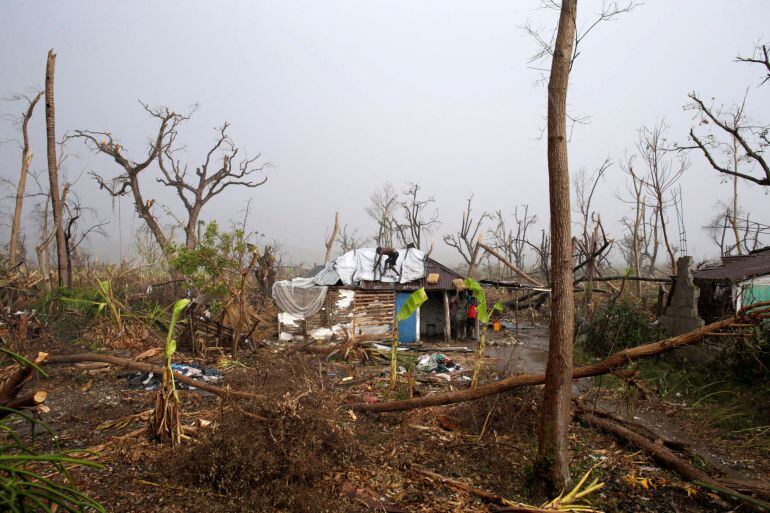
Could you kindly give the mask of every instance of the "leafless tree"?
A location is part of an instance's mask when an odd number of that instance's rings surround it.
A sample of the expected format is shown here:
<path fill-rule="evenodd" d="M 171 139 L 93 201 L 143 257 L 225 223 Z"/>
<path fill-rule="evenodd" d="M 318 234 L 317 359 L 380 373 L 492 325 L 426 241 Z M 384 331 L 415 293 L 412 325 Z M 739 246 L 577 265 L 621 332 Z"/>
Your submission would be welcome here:
<path fill-rule="evenodd" d="M 720 202 L 717 206 L 717 212 L 704 227 L 713 243 L 719 248 L 720 254 L 724 256 L 732 254 L 745 254 L 760 248 L 767 244 L 770 233 L 770 225 L 751 220 L 751 215 L 740 210 L 736 216 L 732 211 L 731 206 Z M 728 232 L 735 232 L 737 226 L 737 243 L 730 242 Z"/>
<path fill-rule="evenodd" d="M 270 167 L 270 163 L 256 164 L 262 154 L 251 157 L 245 156 L 236 164 L 236 160 L 240 150 L 233 142 L 227 133 L 230 124 L 226 122 L 216 130 L 217 134 L 214 144 L 207 153 L 202 163 L 195 168 L 194 175 L 188 172 L 188 165 L 175 158 L 177 151 L 169 143 L 159 155 L 158 161 L 162 176 L 157 181 L 175 190 L 187 213 L 187 218 L 184 222 L 185 240 L 186 248 L 191 249 L 195 247 L 197 239 L 196 230 L 201 211 L 208 202 L 229 187 L 256 188 L 266 183 L 267 177 L 257 178 L 258 174 Z"/>
<path fill-rule="evenodd" d="M 647 168 L 644 180 L 648 200 L 647 207 L 652 209 L 657 219 L 657 223 L 663 236 L 663 244 L 669 258 L 669 269 L 672 274 L 676 273 L 676 249 L 671 239 L 669 222 L 667 213 L 670 206 L 676 207 L 677 199 L 672 194 L 675 186 L 684 172 L 689 166 L 689 161 L 681 154 L 675 154 L 667 144 L 666 135 L 667 125 L 662 121 L 650 129 L 643 127 L 640 131 L 640 138 L 637 144 L 637 149 L 642 161 Z"/>
<path fill-rule="evenodd" d="M 412 242 L 418 250 L 422 248 L 423 236 L 436 230 L 441 223 L 438 219 L 438 211 L 435 207 L 435 199 L 431 196 L 424 199 L 420 197 L 421 186 L 415 182 L 407 185 L 402 194 L 402 199 L 400 203 L 403 219 L 396 221 L 396 227 L 400 242 L 405 246 Z"/>
<path fill-rule="evenodd" d="M 179 115 L 167 107 L 151 108 L 142 102 L 143 109 L 154 118 L 158 124 L 157 132 L 150 141 L 146 157 L 141 162 L 135 162 L 128 157 L 124 149 L 110 131 L 75 130 L 70 137 L 83 139 L 92 151 L 109 156 L 122 168 L 122 173 L 109 181 L 95 172 L 90 173 L 102 189 L 106 190 L 112 197 L 121 197 L 131 192 L 137 214 L 143 219 L 158 244 L 166 253 L 170 248 L 170 242 L 152 211 L 155 202 L 154 198 L 144 199 L 140 178 L 152 163 L 171 148 L 177 134 L 177 128 L 184 121 L 189 119 L 189 115 Z"/>
<path fill-rule="evenodd" d="M 767 44 L 762 44 L 755 47 L 753 55 L 750 57 L 737 57 L 735 61 L 753 64 L 758 64 L 763 67 L 766 74 L 760 85 L 763 85 L 770 80 L 770 49 Z"/>
<path fill-rule="evenodd" d="M 78 250 L 83 242 L 87 240 L 89 236 L 94 235 L 107 236 L 103 228 L 110 223 L 106 221 L 95 219 L 95 210 L 82 204 L 80 197 L 71 190 L 64 204 L 65 216 L 64 226 L 67 260 L 67 279 L 69 283 L 73 283 L 73 259 L 77 258 Z M 83 224 L 87 220 L 91 221 L 91 224 Z"/>
<path fill-rule="evenodd" d="M 466 209 L 463 212 L 460 228 L 456 234 L 445 234 L 443 240 L 447 245 L 456 249 L 463 259 L 470 269 L 477 239 L 484 221 L 489 217 L 486 212 L 482 212 L 478 219 L 474 219 L 472 208 L 473 193 L 468 197 Z"/>
<path fill-rule="evenodd" d="M 496 212 L 494 218 L 496 222 L 495 228 L 491 231 L 490 235 L 494 246 L 502 252 L 510 262 L 514 263 L 517 268 L 525 269 L 526 248 L 537 248 L 528 240 L 528 230 L 537 223 L 537 216 L 529 213 L 529 204 L 524 204 L 515 206 L 513 217 L 513 227 L 509 228 L 501 211 Z"/>
<path fill-rule="evenodd" d="M 536 252 L 537 258 L 535 267 L 543 277 L 546 283 L 550 284 L 551 280 L 551 243 L 550 236 L 545 230 L 541 230 L 541 237 L 539 245 L 537 247 Z"/>
<path fill-rule="evenodd" d="M 607 238 L 598 213 L 593 210 L 592 203 L 599 183 L 602 177 L 612 164 L 608 157 L 593 174 L 588 175 L 584 168 L 575 175 L 573 182 L 575 193 L 576 212 L 579 216 L 581 233 L 580 237 L 576 238 L 574 244 L 577 251 L 576 257 L 586 280 L 586 292 L 584 296 L 584 310 L 590 319 L 593 311 L 593 303 L 592 299 L 593 281 L 600 273 L 600 265 L 610 247 L 610 242 Z"/>
<path fill-rule="evenodd" d="M 627 177 L 626 186 L 626 195 L 617 195 L 622 202 L 632 205 L 632 216 L 620 219 L 627 231 L 626 236 L 620 241 L 619 246 L 625 257 L 629 267 L 633 268 L 635 276 L 642 276 L 642 249 L 645 242 L 644 232 L 645 216 L 645 186 L 643 180 L 634 169 L 634 155 L 626 158 L 620 166 Z M 636 281 L 636 296 L 641 297 L 642 290 L 640 281 Z"/>
<path fill-rule="evenodd" d="M 326 250 L 324 263 L 328 263 L 330 261 L 332 253 L 339 231 L 339 225 L 340 221 L 339 216 L 339 212 L 335 212 L 335 218 L 334 225 L 332 231 L 331 236 L 327 237 L 325 244 Z"/>
<path fill-rule="evenodd" d="M 389 247 L 393 246 L 394 238 L 397 224 L 396 220 L 397 210 L 399 208 L 398 195 L 393 186 L 389 183 L 385 183 L 376 190 L 370 196 L 370 204 L 366 208 L 366 212 L 370 218 L 374 220 L 377 225 L 377 232 L 373 235 L 373 240 L 376 246 Z"/>
<path fill-rule="evenodd" d="M 26 187 L 26 182 L 30 164 L 33 156 L 30 150 L 28 127 L 29 121 L 36 105 L 44 92 L 40 91 L 32 97 L 25 95 L 16 95 L 11 100 L 24 102 L 26 107 L 22 114 L 20 119 L 22 139 L 22 148 L 20 172 L 15 201 L 15 206 L 13 214 L 11 230 L 11 237 L 9 243 L 9 264 L 13 266 L 17 261 L 21 222 L 21 218 Z"/>
<path fill-rule="evenodd" d="M 765 186 L 770 186 L 770 163 L 766 160 L 765 151 L 770 144 L 769 136 L 770 126 L 748 122 L 743 113 L 746 100 L 745 95 L 742 103 L 729 112 L 720 107 L 704 102 L 697 93 L 691 92 L 688 96 L 692 102 L 685 107 L 695 112 L 695 116 L 700 125 L 709 126 L 706 135 L 696 135 L 695 129 L 690 130 L 689 135 L 694 145 L 683 149 L 697 148 L 701 151 L 708 162 L 718 172 Z M 766 83 L 770 77 L 770 65 L 768 61 L 768 48 L 766 44 L 756 48 L 753 57 L 737 57 L 739 62 L 762 65 L 767 73 L 761 84 Z M 714 154 L 721 149 L 729 148 L 725 160 Z M 738 163 L 745 164 L 743 169 L 738 169 Z"/>
<path fill-rule="evenodd" d="M 634 0 L 622 1 L 603 1 L 600 10 L 592 15 L 591 19 L 587 23 L 576 29 L 569 66 L 571 70 L 576 60 L 581 53 L 581 44 L 592 31 L 598 27 L 601 23 L 614 20 L 619 16 L 633 11 L 642 2 Z M 535 27 L 528 21 L 520 28 L 536 42 L 538 48 L 535 54 L 530 57 L 529 64 L 544 62 L 553 58 L 557 31 L 553 30 L 548 31 Z M 559 0 L 540 0 L 540 9 L 560 10 L 563 3 Z M 540 67 L 534 67 L 543 73 L 542 79 L 547 78 L 548 69 Z"/>
<path fill-rule="evenodd" d="M 551 283 L 552 287 L 549 349 L 542 407 L 538 435 L 538 471 L 547 489 L 565 489 L 570 480 L 568 441 L 571 407 L 572 365 L 574 326 L 574 313 L 571 222 L 566 115 L 567 94 L 576 38 L 576 22 L 577 0 L 562 0 L 556 38 L 554 42 L 548 87 L 548 156 L 551 240 Z"/>
<path fill-rule="evenodd" d="M 337 243 L 339 246 L 341 253 L 346 253 L 363 247 L 366 243 L 366 239 L 358 235 L 358 229 L 350 230 L 346 223 L 339 232 L 337 236 Z"/>

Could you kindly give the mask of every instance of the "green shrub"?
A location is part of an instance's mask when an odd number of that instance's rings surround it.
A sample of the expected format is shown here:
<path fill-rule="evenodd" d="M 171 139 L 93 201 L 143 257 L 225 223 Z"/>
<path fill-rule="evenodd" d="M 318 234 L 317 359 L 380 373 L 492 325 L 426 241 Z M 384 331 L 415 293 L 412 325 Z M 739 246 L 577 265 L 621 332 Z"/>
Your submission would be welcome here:
<path fill-rule="evenodd" d="M 728 375 L 741 380 L 748 384 L 753 385 L 770 382 L 770 320 L 764 320 L 758 325 L 752 328 L 754 333 L 752 337 L 735 337 L 735 344 L 728 344 L 721 357 L 717 361 L 722 369 Z"/>
<path fill-rule="evenodd" d="M 652 326 L 650 313 L 637 303 L 625 299 L 600 307 L 586 325 L 582 335 L 583 347 L 588 353 L 601 357 L 623 349 L 647 343 L 661 338 L 661 331 L 656 327 Z"/>

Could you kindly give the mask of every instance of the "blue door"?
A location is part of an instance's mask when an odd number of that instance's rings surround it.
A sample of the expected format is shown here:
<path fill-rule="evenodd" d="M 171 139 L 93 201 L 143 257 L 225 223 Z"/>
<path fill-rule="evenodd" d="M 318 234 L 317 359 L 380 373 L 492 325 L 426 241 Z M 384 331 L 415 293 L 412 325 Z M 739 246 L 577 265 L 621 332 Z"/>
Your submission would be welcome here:
<path fill-rule="evenodd" d="M 417 321 L 419 310 L 407 319 L 398 323 L 399 337 L 399 343 L 413 343 L 417 341 L 417 329 L 418 323 Z M 412 293 L 409 292 L 396 292 L 396 315 L 397 315 L 401 307 Z"/>

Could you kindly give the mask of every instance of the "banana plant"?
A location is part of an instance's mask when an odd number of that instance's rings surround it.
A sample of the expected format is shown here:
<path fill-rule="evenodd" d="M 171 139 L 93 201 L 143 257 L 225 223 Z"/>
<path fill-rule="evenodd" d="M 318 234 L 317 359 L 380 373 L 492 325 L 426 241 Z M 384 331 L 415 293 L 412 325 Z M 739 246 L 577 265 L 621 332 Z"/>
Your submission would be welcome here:
<path fill-rule="evenodd" d="M 490 309 L 487 304 L 486 297 L 483 289 L 477 281 L 471 278 L 466 278 L 465 283 L 465 288 L 471 292 L 476 301 L 478 319 L 481 325 L 481 332 L 477 348 L 475 366 L 471 384 L 471 388 L 476 388 L 478 384 L 478 380 L 486 344 L 487 325 L 495 311 L 503 311 L 503 305 L 501 301 L 497 301 Z"/>
<path fill-rule="evenodd" d="M 397 354 L 399 334 L 398 329 L 398 323 L 411 317 L 414 313 L 428 298 L 424 288 L 420 288 L 411 294 L 404 303 L 399 310 L 394 327 L 391 351 L 391 362 L 390 389 L 395 391 L 397 379 Z"/>
<path fill-rule="evenodd" d="M 149 427 L 151 438 L 162 441 L 170 441 L 172 446 L 176 446 L 181 438 L 181 430 L 178 407 L 178 395 L 175 385 L 171 360 L 173 355 L 176 351 L 177 343 L 173 336 L 175 326 L 183 312 L 192 301 L 188 299 L 180 299 L 174 305 L 164 348 L 163 361 L 163 372 L 161 385 L 158 392 L 155 409 L 150 418 Z"/>

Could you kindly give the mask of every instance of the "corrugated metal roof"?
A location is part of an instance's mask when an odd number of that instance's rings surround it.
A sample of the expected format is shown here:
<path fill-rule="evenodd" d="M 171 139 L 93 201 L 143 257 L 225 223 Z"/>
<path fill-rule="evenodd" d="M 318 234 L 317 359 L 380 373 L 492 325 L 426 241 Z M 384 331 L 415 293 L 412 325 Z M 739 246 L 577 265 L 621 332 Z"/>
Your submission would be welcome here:
<path fill-rule="evenodd" d="M 732 282 L 739 282 L 757 276 L 770 274 L 770 248 L 764 248 L 763 250 L 757 251 L 748 255 L 723 257 L 721 265 L 713 268 L 697 270 L 693 274 L 693 278 L 697 280 L 708 280 Z"/>
<path fill-rule="evenodd" d="M 464 279 L 464 277 L 458 273 L 431 258 L 427 258 L 425 266 L 425 276 L 434 273 L 439 274 L 439 281 L 434 284 L 428 284 L 424 278 L 405 283 L 388 283 L 376 281 L 360 281 L 359 288 L 365 290 L 386 290 L 409 291 L 416 290 L 424 286 L 426 290 L 455 290 L 452 281 L 455 279 Z"/>

